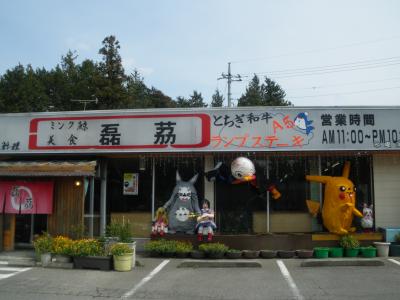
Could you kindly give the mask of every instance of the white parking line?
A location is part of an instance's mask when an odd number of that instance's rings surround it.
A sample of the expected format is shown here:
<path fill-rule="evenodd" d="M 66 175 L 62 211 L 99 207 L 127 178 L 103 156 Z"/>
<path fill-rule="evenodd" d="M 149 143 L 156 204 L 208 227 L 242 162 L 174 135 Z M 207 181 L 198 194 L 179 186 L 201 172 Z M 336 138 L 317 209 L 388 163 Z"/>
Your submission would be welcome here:
<path fill-rule="evenodd" d="M 25 268 L 9 267 L 1 267 L 0 265 L 0 272 L 3 271 L 9 271 L 14 273 L 2 274 L 0 274 L 0 280 L 3 279 L 11 277 L 20 273 L 23 272 L 27 271 L 31 269 L 29 266 L 29 268 Z"/>
<path fill-rule="evenodd" d="M 142 286 L 147 282 L 153 278 L 165 265 L 169 263 L 170 260 L 164 260 L 163 262 L 156 267 L 153 271 L 149 273 L 149 275 L 144 278 L 135 286 L 129 291 L 122 296 L 121 299 L 126 299 L 130 297 Z"/>
<path fill-rule="evenodd" d="M 392 259 L 387 259 L 393 263 L 396 263 L 394 264 L 400 265 L 400 262 L 396 260 Z"/>
<path fill-rule="evenodd" d="M 295 299 L 299 300 L 303 300 L 304 298 L 300 293 L 288 270 L 282 260 L 277 260 L 277 263 L 283 276 L 287 282 L 292 292 Z"/>

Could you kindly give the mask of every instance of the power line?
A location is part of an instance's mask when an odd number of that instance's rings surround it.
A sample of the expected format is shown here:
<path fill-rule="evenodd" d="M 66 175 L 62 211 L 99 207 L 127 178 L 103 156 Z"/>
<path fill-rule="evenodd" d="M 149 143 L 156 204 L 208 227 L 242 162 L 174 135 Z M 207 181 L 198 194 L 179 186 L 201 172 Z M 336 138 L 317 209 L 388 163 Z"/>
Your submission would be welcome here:
<path fill-rule="evenodd" d="M 398 39 L 400 38 L 400 36 L 393 36 L 393 37 L 378 39 L 372 40 L 353 43 L 347 44 L 341 46 L 328 48 L 323 48 L 312 50 L 308 50 L 297 52 L 288 53 L 279 55 L 264 57 L 246 59 L 240 60 L 232 61 L 232 63 L 241 63 L 250 62 L 254 61 L 267 60 L 284 57 L 295 56 L 305 54 L 309 54 L 327 51 L 331 51 L 346 48 L 358 46 L 360 45 L 376 43 L 389 40 Z"/>
<path fill-rule="evenodd" d="M 324 85 L 319 85 L 321 86 L 316 85 L 311 87 L 307 87 L 290 89 L 284 90 L 287 91 L 304 90 L 308 90 L 312 89 L 313 90 L 327 88 L 340 86 L 344 86 L 360 84 L 369 83 L 374 83 L 388 81 L 393 80 L 400 79 L 400 77 L 391 77 L 393 78 L 388 78 L 384 79 L 376 80 L 356 81 L 343 83 Z"/>
<path fill-rule="evenodd" d="M 270 75 L 274 75 L 274 77 L 291 77 L 293 76 L 321 74 L 334 72 L 349 71 L 363 69 L 382 67 L 400 64 L 400 56 L 395 56 L 397 57 L 392 57 L 379 59 L 367 60 L 346 63 L 331 65 L 309 67 L 297 68 L 290 69 L 274 70 L 266 72 L 259 72 L 244 74 L 242 74 L 242 77 L 247 77 L 252 74 L 259 75 L 269 74 Z"/>
<path fill-rule="evenodd" d="M 399 89 L 400 87 L 400 86 L 395 86 L 397 87 L 393 87 L 376 89 L 363 90 L 351 92 L 339 93 L 323 94 L 315 95 L 297 96 L 290 96 L 290 98 L 298 98 L 296 99 L 303 98 L 313 98 L 320 97 L 333 96 L 344 95 L 355 94 L 371 92 L 387 90 Z"/>

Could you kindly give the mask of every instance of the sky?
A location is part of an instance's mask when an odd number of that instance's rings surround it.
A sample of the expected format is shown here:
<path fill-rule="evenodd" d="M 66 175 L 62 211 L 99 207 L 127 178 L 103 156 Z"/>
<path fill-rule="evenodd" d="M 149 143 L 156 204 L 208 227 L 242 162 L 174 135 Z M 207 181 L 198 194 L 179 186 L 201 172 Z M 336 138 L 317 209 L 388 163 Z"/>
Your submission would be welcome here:
<path fill-rule="evenodd" d="M 242 80 L 232 83 L 232 104 L 236 104 L 254 74 L 262 79 L 266 76 L 278 83 L 286 92 L 286 98 L 296 106 L 400 105 L 400 1 L 378 0 L 374 1 L 366 0 L 296 0 L 200 0 L 106 0 L 16 0 L 10 1 L 2 0 L 0 4 L 0 34 L 1 40 L 0 75 L 20 63 L 24 65 L 30 64 L 35 68 L 53 69 L 59 63 L 68 50 L 77 51 L 78 63 L 85 59 L 102 60 L 98 52 L 104 37 L 115 34 L 121 45 L 120 52 L 125 70 L 129 74 L 136 68 L 142 75 L 147 86 L 153 86 L 174 99 L 179 96 L 188 97 L 196 90 L 202 94 L 206 102 L 210 104 L 212 95 L 218 88 L 227 99 L 227 81 L 220 78 L 222 73 L 227 73 L 229 61 L 233 75 L 240 75 Z"/>

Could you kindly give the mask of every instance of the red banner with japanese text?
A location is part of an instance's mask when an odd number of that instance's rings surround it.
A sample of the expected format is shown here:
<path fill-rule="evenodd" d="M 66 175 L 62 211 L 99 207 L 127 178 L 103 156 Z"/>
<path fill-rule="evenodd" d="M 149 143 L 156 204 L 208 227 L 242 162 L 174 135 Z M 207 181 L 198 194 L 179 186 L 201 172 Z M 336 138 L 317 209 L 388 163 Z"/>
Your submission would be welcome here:
<path fill-rule="evenodd" d="M 6 192 L 4 188 L 1 184 L 0 182 L 0 213 L 3 213 L 4 207 L 5 196 L 5 192 Z"/>
<path fill-rule="evenodd" d="M 5 213 L 16 214 L 51 214 L 53 207 L 53 197 L 54 183 L 50 181 L 31 182 L 19 181 L 8 181 L 4 182 L 0 182 L 0 194 L 3 193 L 5 202 Z"/>

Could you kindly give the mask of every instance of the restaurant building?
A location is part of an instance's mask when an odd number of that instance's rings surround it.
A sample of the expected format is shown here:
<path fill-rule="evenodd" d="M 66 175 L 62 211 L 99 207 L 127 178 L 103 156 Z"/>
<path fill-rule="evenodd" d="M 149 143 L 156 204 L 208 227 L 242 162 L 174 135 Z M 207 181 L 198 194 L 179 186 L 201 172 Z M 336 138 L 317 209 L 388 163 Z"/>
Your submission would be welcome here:
<path fill-rule="evenodd" d="M 313 218 L 308 212 L 306 200 L 311 199 L 323 205 L 323 185 L 305 180 L 306 175 L 340 176 L 345 162 L 350 161 L 350 179 L 357 188 L 356 206 L 361 212 L 364 203 L 374 206 L 374 231 L 381 227 L 400 227 L 400 200 L 400 107 L 241 107 L 231 108 L 122 110 L 0 114 L 0 236 L 4 251 L 31 244 L 35 235 L 47 230 L 50 234 L 71 234 L 84 225 L 88 235 L 97 236 L 103 234 L 107 224 L 113 219 L 129 220 L 132 224 L 133 236 L 137 238 L 149 238 L 154 211 L 169 199 L 176 182 L 176 171 L 185 181 L 199 173 L 195 186 L 200 200 L 207 198 L 216 212 L 217 236 L 224 237 L 234 235 L 243 240 L 278 234 L 284 239 L 297 234 L 312 236 L 325 231 L 318 218 Z M 234 159 L 241 156 L 249 158 L 255 164 L 257 188 L 248 184 L 231 184 L 219 181 L 208 181 L 204 175 L 219 162 L 228 167 Z M 282 196 L 279 200 L 274 200 L 266 189 L 272 184 L 277 187 Z M 355 217 L 354 224 L 358 231 L 362 231 L 360 220 Z"/>

